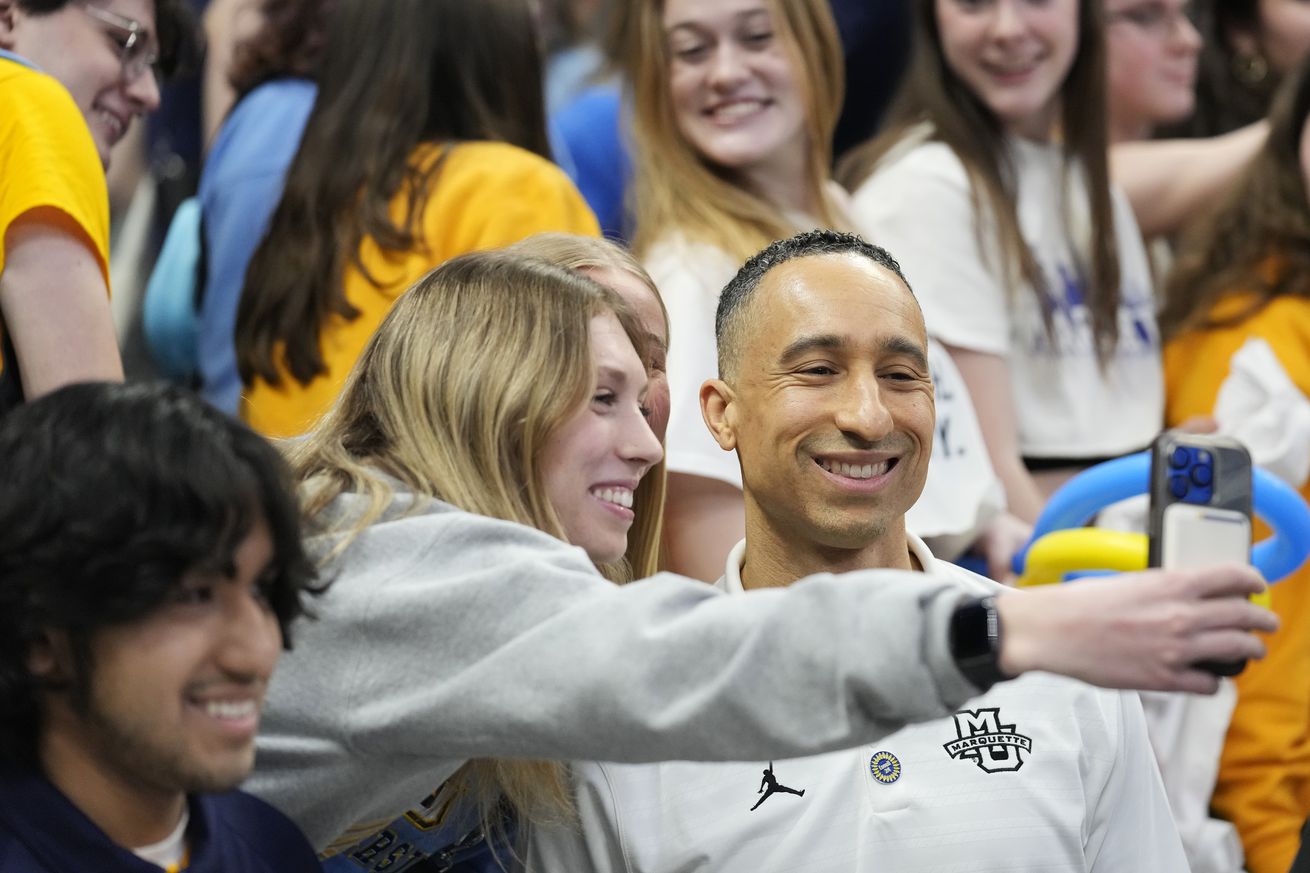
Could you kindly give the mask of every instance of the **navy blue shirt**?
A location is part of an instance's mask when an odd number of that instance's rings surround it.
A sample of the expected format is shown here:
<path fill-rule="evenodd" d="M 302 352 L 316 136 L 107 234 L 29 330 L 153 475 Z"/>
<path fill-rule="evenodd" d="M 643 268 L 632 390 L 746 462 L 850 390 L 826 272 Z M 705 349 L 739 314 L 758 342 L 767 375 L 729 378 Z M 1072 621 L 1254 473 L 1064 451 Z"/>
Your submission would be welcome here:
<path fill-rule="evenodd" d="M 0 776 L 0 871 L 7 873 L 74 873 L 79 870 L 100 873 L 160 873 L 161 869 L 111 841 L 108 836 L 39 773 L 9 771 Z M 190 796 L 190 821 L 186 832 L 189 857 L 188 873 L 321 873 L 319 862 L 303 835 L 288 818 L 264 802 L 242 792 Z"/>

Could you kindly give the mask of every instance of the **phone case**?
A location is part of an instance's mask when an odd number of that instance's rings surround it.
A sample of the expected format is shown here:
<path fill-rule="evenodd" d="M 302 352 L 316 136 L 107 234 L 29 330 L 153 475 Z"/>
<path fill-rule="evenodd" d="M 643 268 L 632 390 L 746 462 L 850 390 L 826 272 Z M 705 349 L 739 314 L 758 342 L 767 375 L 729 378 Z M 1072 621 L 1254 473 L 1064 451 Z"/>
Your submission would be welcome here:
<path fill-rule="evenodd" d="M 1165 431 L 1158 436 L 1152 446 L 1150 482 L 1149 539 L 1149 564 L 1154 567 L 1161 567 L 1166 513 L 1170 506 L 1179 503 L 1238 513 L 1248 519 L 1245 548 L 1243 552 L 1216 556 L 1217 561 L 1250 562 L 1249 520 L 1252 512 L 1252 465 L 1248 451 L 1242 444 L 1228 437 Z M 1224 513 L 1216 513 L 1209 517 L 1217 523 Z M 1202 513 L 1197 520 L 1205 520 Z"/>
<path fill-rule="evenodd" d="M 1150 473 L 1149 562 L 1152 567 L 1180 568 L 1199 567 L 1226 562 L 1249 563 L 1251 546 L 1252 468 L 1249 452 L 1239 442 L 1225 437 L 1165 431 L 1153 442 Z M 1195 665 L 1219 676 L 1235 676 L 1244 669 L 1246 661 L 1227 662 L 1203 661 Z"/>

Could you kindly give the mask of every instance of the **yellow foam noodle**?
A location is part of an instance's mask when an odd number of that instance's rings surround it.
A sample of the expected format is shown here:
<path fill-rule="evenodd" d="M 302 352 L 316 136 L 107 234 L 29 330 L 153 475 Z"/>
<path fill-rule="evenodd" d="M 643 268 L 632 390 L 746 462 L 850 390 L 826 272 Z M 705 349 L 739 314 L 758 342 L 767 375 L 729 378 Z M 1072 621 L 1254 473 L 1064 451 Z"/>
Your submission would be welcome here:
<path fill-rule="evenodd" d="M 1076 528 L 1049 532 L 1030 546 L 1026 559 L 1024 573 L 1017 582 L 1020 588 L 1061 582 L 1067 572 L 1106 570 L 1124 572 L 1146 569 L 1148 562 L 1148 538 L 1145 534 L 1090 528 Z"/>
<path fill-rule="evenodd" d="M 1146 569 L 1149 559 L 1149 540 L 1146 534 L 1091 528 L 1075 528 L 1049 532 L 1030 546 L 1025 564 L 1025 572 L 1017 581 L 1018 588 L 1060 583 L 1068 572 L 1103 570 L 1125 572 Z M 1250 596 L 1249 600 L 1260 607 L 1271 608 L 1271 593 L 1266 589 Z"/>

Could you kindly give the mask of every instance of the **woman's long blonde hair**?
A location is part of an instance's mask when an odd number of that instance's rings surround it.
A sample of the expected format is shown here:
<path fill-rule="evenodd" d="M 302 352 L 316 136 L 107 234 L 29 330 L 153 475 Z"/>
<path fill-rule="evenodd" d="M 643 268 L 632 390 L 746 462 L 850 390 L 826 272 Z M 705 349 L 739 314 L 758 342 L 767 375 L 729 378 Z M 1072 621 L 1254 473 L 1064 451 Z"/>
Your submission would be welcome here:
<path fill-rule="evenodd" d="M 647 272 L 626 249 L 608 240 L 563 233 L 552 232 L 535 235 L 509 247 L 505 251 L 537 258 L 584 275 L 597 271 L 611 270 L 629 274 L 647 287 L 658 303 L 663 318 L 665 339 L 670 335 L 669 315 L 658 290 Z M 646 473 L 634 495 L 635 520 L 629 533 L 625 568 L 602 568 L 608 577 L 621 582 L 653 575 L 658 571 L 666 481 L 666 463 L 663 459 Z M 667 340 L 647 335 L 652 364 L 661 370 L 666 346 Z"/>
<path fill-rule="evenodd" d="M 695 240 L 711 243 L 743 261 L 776 239 L 789 237 L 802 228 L 791 227 L 778 207 L 742 187 L 727 171 L 709 164 L 679 130 L 670 95 L 670 55 L 662 23 L 664 0 L 632 0 L 638 6 L 629 34 L 630 77 L 633 90 L 633 165 L 632 203 L 635 220 L 634 251 L 641 257 L 664 234 L 676 230 Z M 807 137 L 810 147 L 806 179 L 821 207 L 819 218 L 828 227 L 840 227 L 840 212 L 825 190 L 831 175 L 831 142 L 845 93 L 842 46 L 827 0 L 768 0 L 776 33 L 791 58 L 805 96 Z"/>
<path fill-rule="evenodd" d="M 389 508 L 395 492 L 385 476 L 398 480 L 420 509 L 424 498 L 437 498 L 467 511 L 530 526 L 564 539 L 563 525 L 549 502 L 539 456 L 549 437 L 584 403 L 595 385 L 589 327 L 592 317 L 612 312 L 647 363 L 645 332 L 627 304 L 616 294 L 581 275 L 540 260 L 500 251 L 467 254 L 444 263 L 403 294 L 365 348 L 335 405 L 310 434 L 290 447 L 288 456 L 301 488 L 309 530 L 339 537 L 329 557 L 336 555 Z M 564 766 L 554 762 L 481 760 L 469 761 L 444 786 L 449 803 L 465 796 L 477 799 L 489 819 L 502 796 L 528 821 L 571 813 Z M 327 510 L 337 496 L 354 492 L 370 498 L 363 515 L 342 521 Z"/>

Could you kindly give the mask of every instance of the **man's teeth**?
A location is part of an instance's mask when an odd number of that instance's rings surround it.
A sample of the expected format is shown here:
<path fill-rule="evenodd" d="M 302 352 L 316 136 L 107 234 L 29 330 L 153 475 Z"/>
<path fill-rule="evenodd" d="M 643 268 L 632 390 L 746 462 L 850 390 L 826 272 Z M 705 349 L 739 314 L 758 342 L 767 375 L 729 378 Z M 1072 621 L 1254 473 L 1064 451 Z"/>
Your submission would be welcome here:
<path fill-rule="evenodd" d="M 633 505 L 633 490 L 625 488 L 603 488 L 601 489 L 592 489 L 590 493 L 599 499 L 626 508 L 631 509 Z"/>
<path fill-rule="evenodd" d="M 855 479 L 868 479 L 885 474 L 890 469 L 891 459 L 876 464 L 854 465 L 848 463 L 820 460 L 819 463 L 824 469 L 833 474 Z"/>
<path fill-rule="evenodd" d="M 204 704 L 204 708 L 207 715 L 222 720 L 241 720 L 255 715 L 257 711 L 257 705 L 254 699 L 239 701 L 209 701 Z"/>

